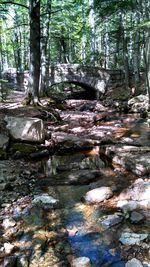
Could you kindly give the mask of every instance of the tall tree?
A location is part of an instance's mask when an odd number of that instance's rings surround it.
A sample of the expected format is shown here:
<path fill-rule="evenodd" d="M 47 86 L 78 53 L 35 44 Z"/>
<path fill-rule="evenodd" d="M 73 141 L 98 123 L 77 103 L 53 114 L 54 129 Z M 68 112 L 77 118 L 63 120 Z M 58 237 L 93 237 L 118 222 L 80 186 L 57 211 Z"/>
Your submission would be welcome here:
<path fill-rule="evenodd" d="M 47 77 L 49 74 L 49 58 L 50 54 L 48 50 L 49 46 L 49 33 L 51 14 L 51 0 L 47 0 L 46 7 L 44 10 L 45 13 L 42 18 L 42 22 L 41 39 L 41 68 L 40 85 L 40 93 L 43 94 L 47 94 L 48 85 L 47 82 Z"/>
<path fill-rule="evenodd" d="M 40 69 L 40 0 L 30 0 L 29 10 L 30 28 L 30 60 L 29 79 L 29 86 L 28 95 L 29 103 L 32 101 L 35 105 L 39 104 L 39 89 Z"/>

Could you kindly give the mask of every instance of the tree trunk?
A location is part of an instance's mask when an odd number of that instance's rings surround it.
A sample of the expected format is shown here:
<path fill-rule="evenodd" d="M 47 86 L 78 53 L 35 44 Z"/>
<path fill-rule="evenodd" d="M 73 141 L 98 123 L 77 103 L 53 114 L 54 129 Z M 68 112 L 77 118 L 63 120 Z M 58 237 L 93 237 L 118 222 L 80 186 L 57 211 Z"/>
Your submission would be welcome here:
<path fill-rule="evenodd" d="M 150 27 L 148 27 L 147 31 L 146 44 L 145 51 L 145 55 L 146 71 L 146 85 L 147 93 L 149 97 L 149 104 L 150 102 Z"/>
<path fill-rule="evenodd" d="M 29 76 L 29 80 L 28 97 L 28 101 L 27 105 L 31 103 L 31 100 L 35 105 L 39 104 L 39 87 L 40 67 L 40 0 L 30 0 L 29 2 L 30 4 L 29 9 L 30 29 L 30 59 Z"/>
<path fill-rule="evenodd" d="M 51 0 L 47 0 L 46 15 L 46 17 L 44 16 L 43 26 L 43 30 L 41 46 L 41 69 L 40 86 L 40 94 L 43 95 L 43 94 L 47 95 L 47 81 L 46 83 L 49 67 L 49 54 L 48 50 L 49 32 L 49 25 L 51 17 Z"/>
<path fill-rule="evenodd" d="M 128 54 L 127 39 L 126 33 L 124 29 L 125 29 L 125 24 L 124 26 L 125 21 L 125 17 L 121 12 L 120 17 L 120 22 L 122 35 L 122 39 L 123 55 L 124 68 L 125 78 L 125 86 L 127 90 L 129 87 L 129 69 Z"/>
<path fill-rule="evenodd" d="M 90 7 L 89 17 L 90 33 L 90 40 L 91 54 L 91 58 L 92 64 L 93 62 L 95 66 L 95 23 L 94 16 L 95 18 L 94 5 L 94 0 L 89 0 L 89 9 Z"/>

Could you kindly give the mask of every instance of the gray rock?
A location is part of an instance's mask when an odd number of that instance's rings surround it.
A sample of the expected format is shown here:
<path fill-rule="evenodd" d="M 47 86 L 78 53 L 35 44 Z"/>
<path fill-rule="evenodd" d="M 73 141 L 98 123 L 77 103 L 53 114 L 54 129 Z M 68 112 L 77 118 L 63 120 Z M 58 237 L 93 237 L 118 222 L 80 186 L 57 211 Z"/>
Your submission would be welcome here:
<path fill-rule="evenodd" d="M 130 232 L 123 232 L 121 235 L 120 239 L 119 240 L 122 244 L 126 245 L 130 245 L 139 244 L 141 240 L 142 241 L 145 240 L 148 236 L 148 234 L 141 234 Z"/>
<path fill-rule="evenodd" d="M 104 168 L 105 164 L 104 163 L 100 158 L 98 155 L 97 156 L 89 157 L 84 158 L 80 163 L 79 166 L 81 169 L 89 169 L 87 168 L 92 169 L 99 169 Z"/>
<path fill-rule="evenodd" d="M 120 200 L 119 202 L 118 200 L 117 207 L 121 208 L 124 212 L 128 211 L 132 211 L 136 209 L 137 209 L 138 205 L 137 201 L 131 201 L 133 200 L 129 201 L 131 200 Z"/>
<path fill-rule="evenodd" d="M 142 263 L 138 260 L 138 259 L 134 258 L 130 260 L 126 263 L 125 267 L 143 267 Z"/>
<path fill-rule="evenodd" d="M 17 267 L 28 267 L 29 265 L 27 257 L 23 255 L 22 255 L 18 257 L 17 262 Z"/>
<path fill-rule="evenodd" d="M 119 261 L 121 262 L 117 262 L 111 265 L 111 267 L 125 267 L 125 262 L 123 261 Z"/>
<path fill-rule="evenodd" d="M 140 112 L 142 108 L 146 109 L 147 111 L 149 107 L 149 99 L 147 95 L 145 95 L 141 94 L 141 95 L 136 96 L 132 98 L 128 101 L 128 105 L 131 107 L 131 111 L 136 112 Z"/>
<path fill-rule="evenodd" d="M 119 197 L 121 201 L 122 200 L 133 200 L 137 201 L 150 200 L 150 182 L 145 182 L 141 179 L 139 179 L 139 180 L 135 182 L 132 186 L 127 189 L 123 191 L 122 192 Z"/>
<path fill-rule="evenodd" d="M 51 208 L 56 207 L 59 201 L 51 196 L 50 196 L 47 194 L 43 194 L 35 196 L 33 200 L 32 199 L 32 204 L 39 205 L 37 206 L 47 207 Z"/>
<path fill-rule="evenodd" d="M 1 149 L 5 150 L 8 145 L 9 139 L 9 137 L 7 135 L 0 133 L 0 149 Z"/>
<path fill-rule="evenodd" d="M 101 224 L 106 228 L 108 228 L 114 225 L 118 224 L 123 220 L 123 216 L 120 215 L 116 213 L 117 214 L 108 215 L 105 219 L 101 221 Z"/>
<path fill-rule="evenodd" d="M 27 118 L 19 117 L 15 117 L 7 116 L 6 115 L 5 120 L 7 123 L 7 128 L 10 132 L 10 136 L 11 135 L 13 139 L 18 140 L 26 141 L 39 142 L 43 142 L 45 138 L 44 125 L 42 120 L 37 118 L 33 118 L 25 117 Z"/>
<path fill-rule="evenodd" d="M 141 154 L 131 152 L 129 153 L 124 152 L 120 153 L 119 153 L 113 157 L 113 162 L 118 164 L 137 175 L 143 175 L 150 174 L 150 154 L 149 152 Z M 149 144 L 149 139 L 148 141 L 146 137 L 139 137 L 139 140 L 137 144 L 144 145 L 148 142 Z M 137 142 L 137 140 L 133 142 Z"/>
<path fill-rule="evenodd" d="M 103 201 L 109 198 L 113 195 L 112 189 L 109 187 L 102 187 L 98 188 L 91 190 L 87 192 L 84 198 L 87 203 L 98 203 Z"/>
<path fill-rule="evenodd" d="M 5 182 L 1 183 L 0 184 L 0 191 L 2 191 L 6 189 L 7 185 L 7 183 L 3 183 Z"/>
<path fill-rule="evenodd" d="M 59 173 L 55 175 L 50 175 L 51 179 L 48 179 L 47 181 L 49 185 L 84 185 L 89 184 L 97 179 L 101 175 L 100 171 L 96 170 L 88 170 L 84 169 L 86 170 L 78 170 L 66 171 Z M 46 182 L 46 178 L 45 180 L 38 182 L 41 184 Z"/>
<path fill-rule="evenodd" d="M 143 221 L 145 217 L 144 215 L 138 212 L 134 211 L 131 213 L 131 214 L 130 218 L 131 222 L 137 224 L 143 222 Z"/>
<path fill-rule="evenodd" d="M 143 267 L 150 267 L 150 262 L 144 261 L 143 263 Z"/>
<path fill-rule="evenodd" d="M 16 261 L 17 257 L 15 256 L 8 256 L 10 257 L 5 257 L 3 265 L 3 267 L 15 267 L 16 265 Z"/>

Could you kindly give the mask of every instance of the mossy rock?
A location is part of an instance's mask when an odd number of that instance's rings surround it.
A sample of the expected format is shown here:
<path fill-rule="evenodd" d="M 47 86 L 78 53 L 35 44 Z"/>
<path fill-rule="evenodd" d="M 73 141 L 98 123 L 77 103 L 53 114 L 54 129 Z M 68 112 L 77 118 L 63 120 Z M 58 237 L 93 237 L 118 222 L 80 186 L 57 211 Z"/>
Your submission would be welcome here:
<path fill-rule="evenodd" d="M 117 97 L 118 100 L 123 101 L 127 101 L 129 99 L 129 95 L 121 95 Z"/>
<path fill-rule="evenodd" d="M 8 83 L 8 80 L 6 80 L 0 79 L 0 82 L 1 84 Z"/>
<path fill-rule="evenodd" d="M 4 151 L 1 147 L 0 149 L 0 159 L 6 159 L 7 158 L 7 154 L 6 151 Z"/>
<path fill-rule="evenodd" d="M 25 154 L 32 153 L 37 151 L 37 147 L 35 145 L 22 143 L 13 143 L 11 147 L 11 151 L 14 152 L 18 151 Z"/>

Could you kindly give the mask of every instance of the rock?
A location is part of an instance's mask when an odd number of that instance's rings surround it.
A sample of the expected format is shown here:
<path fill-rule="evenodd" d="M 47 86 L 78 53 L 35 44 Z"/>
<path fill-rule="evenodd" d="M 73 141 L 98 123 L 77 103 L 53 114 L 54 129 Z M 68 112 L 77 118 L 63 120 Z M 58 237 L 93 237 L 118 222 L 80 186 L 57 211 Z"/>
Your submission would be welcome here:
<path fill-rule="evenodd" d="M 142 208 L 150 209 L 150 199 L 145 200 L 139 201 L 139 207 Z"/>
<path fill-rule="evenodd" d="M 1 133 L 0 134 L 0 159 L 5 159 L 7 155 L 6 154 L 6 150 L 8 146 L 9 140 L 9 139 L 8 135 Z"/>
<path fill-rule="evenodd" d="M 150 174 L 150 154 L 149 152 L 140 154 L 131 152 L 129 153 L 123 152 L 125 153 L 119 153 L 113 157 L 113 163 L 118 164 L 130 171 L 137 175 L 143 176 L 141 175 L 146 175 Z M 142 141 L 139 141 L 140 146 L 141 145 L 144 145 L 144 141 L 146 143 L 150 141 L 145 137 L 144 139 L 144 136 L 142 140 L 142 138 L 138 138 Z M 136 142 L 135 140 L 134 142 Z"/>
<path fill-rule="evenodd" d="M 2 133 L 0 133 L 0 149 L 4 149 L 4 151 L 7 147 L 8 146 L 9 138 L 8 136 Z"/>
<path fill-rule="evenodd" d="M 14 143 L 11 145 L 11 149 L 12 153 L 15 153 L 17 150 L 17 152 L 19 151 L 20 153 L 27 154 L 35 152 L 37 149 L 37 147 L 35 145 L 22 143 Z"/>
<path fill-rule="evenodd" d="M 91 265 L 90 263 L 90 259 L 86 257 L 81 257 L 74 259 L 72 262 L 71 267 L 90 267 Z"/>
<path fill-rule="evenodd" d="M 4 243 L 4 249 L 6 254 L 10 254 L 13 250 L 15 246 L 10 243 Z"/>
<path fill-rule="evenodd" d="M 132 223 L 137 224 L 143 222 L 143 221 L 145 217 L 144 215 L 138 212 L 134 211 L 131 213 L 130 219 Z"/>
<path fill-rule="evenodd" d="M 142 263 L 138 260 L 138 259 L 134 258 L 130 260 L 125 264 L 125 267 L 143 267 Z"/>
<path fill-rule="evenodd" d="M 12 218 L 6 218 L 5 220 L 4 218 L 2 225 L 4 228 L 5 229 L 9 229 L 7 228 L 14 227 L 16 225 L 16 221 Z"/>
<path fill-rule="evenodd" d="M 87 203 L 98 203 L 103 201 L 109 198 L 113 195 L 113 193 L 110 187 L 102 187 L 98 188 L 88 191 L 85 196 L 84 199 Z"/>
<path fill-rule="evenodd" d="M 141 201 L 146 200 L 150 200 L 150 182 L 144 182 L 141 178 L 140 180 L 136 182 L 131 186 L 123 191 L 122 192 L 119 196 L 120 200 L 124 200 L 122 199 L 128 200 Z"/>
<path fill-rule="evenodd" d="M 17 262 L 17 267 L 28 267 L 29 265 L 27 257 L 23 255 L 22 255 L 18 257 Z"/>
<path fill-rule="evenodd" d="M 120 215 L 116 213 L 117 214 L 114 214 L 106 216 L 107 217 L 103 220 L 102 218 L 101 224 L 106 228 L 108 228 L 114 225 L 118 224 L 123 220 L 123 216 Z"/>
<path fill-rule="evenodd" d="M 15 267 L 16 265 L 16 261 L 17 257 L 15 256 L 8 256 L 10 257 L 5 257 L 3 265 L 3 267 Z"/>
<path fill-rule="evenodd" d="M 143 262 L 143 267 L 150 267 L 150 262 L 144 261 Z"/>
<path fill-rule="evenodd" d="M 37 118 L 21 117 L 17 117 L 5 116 L 5 120 L 7 123 L 7 129 L 9 129 L 11 137 L 16 140 L 26 141 L 39 142 L 43 142 L 45 138 L 44 125 L 42 120 Z"/>
<path fill-rule="evenodd" d="M 97 154 L 96 156 L 87 157 L 82 160 L 79 164 L 79 167 L 82 169 L 89 169 L 87 168 L 92 169 L 99 169 L 104 168 L 105 164 L 104 163 Z"/>
<path fill-rule="evenodd" d="M 57 206 L 58 202 L 58 200 L 52 197 L 45 193 L 46 194 L 43 194 L 35 196 L 33 200 L 32 199 L 32 204 L 39 205 L 39 206 L 52 208 Z"/>
<path fill-rule="evenodd" d="M 36 152 L 30 154 L 30 158 L 33 159 L 39 159 L 44 157 L 48 157 L 49 155 L 49 151 L 46 149 L 44 149 L 44 150 Z"/>
<path fill-rule="evenodd" d="M 98 177 L 102 176 L 101 175 L 100 171 L 96 170 L 90 170 L 86 169 L 84 170 L 80 170 L 64 171 L 55 175 L 51 175 L 50 178 L 52 179 L 45 179 L 38 182 L 40 185 L 41 186 L 45 184 L 48 185 L 87 185 L 94 181 L 96 181 Z"/>
<path fill-rule="evenodd" d="M 112 267 L 125 267 L 125 262 L 121 261 L 116 263 L 115 263 L 110 266 Z"/>
<path fill-rule="evenodd" d="M 120 239 L 119 240 L 122 244 L 127 245 L 132 245 L 139 244 L 141 240 L 142 241 L 145 240 L 148 236 L 148 234 L 141 234 L 130 232 L 123 232 L 121 235 Z"/>
<path fill-rule="evenodd" d="M 140 95 L 139 95 L 130 99 L 128 102 L 128 104 L 130 107 L 132 112 L 139 112 L 142 110 L 140 109 L 148 110 L 149 106 L 149 99 L 148 95 L 144 95 L 142 94 Z"/>
<path fill-rule="evenodd" d="M 7 185 L 7 183 L 0 183 L 0 191 L 2 191 L 6 189 Z"/>
<path fill-rule="evenodd" d="M 119 202 L 118 200 L 117 207 L 121 208 L 124 212 L 128 211 L 132 211 L 136 209 L 137 209 L 138 205 L 137 201 L 131 201 L 133 200 L 129 201 L 131 200 L 120 200 Z"/>

